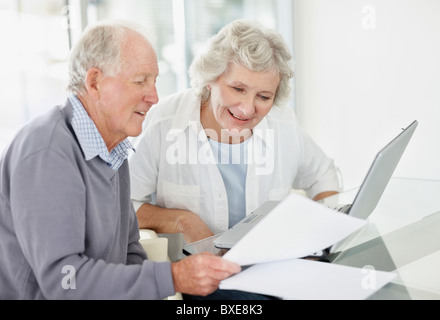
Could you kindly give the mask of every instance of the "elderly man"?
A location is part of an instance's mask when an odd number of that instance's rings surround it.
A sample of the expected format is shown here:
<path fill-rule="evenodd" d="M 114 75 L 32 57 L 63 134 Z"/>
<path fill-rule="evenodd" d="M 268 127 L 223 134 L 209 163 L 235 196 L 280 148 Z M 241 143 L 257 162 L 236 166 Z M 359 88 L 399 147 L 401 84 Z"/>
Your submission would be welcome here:
<path fill-rule="evenodd" d="M 148 39 L 135 27 L 124 24 L 104 23 L 87 30 L 71 53 L 69 89 L 72 94 L 64 105 L 57 107 L 26 125 L 17 135 L 0 159 L 0 299 L 161 299 L 179 292 L 205 296 L 218 288 L 219 281 L 239 271 L 240 267 L 219 257 L 208 254 L 195 255 L 175 263 L 149 261 L 139 242 L 138 222 L 130 199 L 129 169 L 126 159 L 131 146 L 126 137 L 139 135 L 147 112 L 158 100 L 155 84 L 159 72 L 156 55 Z"/>

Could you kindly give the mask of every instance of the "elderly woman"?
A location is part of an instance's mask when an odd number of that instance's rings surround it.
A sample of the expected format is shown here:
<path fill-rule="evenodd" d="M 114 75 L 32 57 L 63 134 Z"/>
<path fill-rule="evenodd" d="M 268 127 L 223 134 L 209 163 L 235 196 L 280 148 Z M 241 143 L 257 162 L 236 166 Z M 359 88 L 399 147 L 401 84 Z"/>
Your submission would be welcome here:
<path fill-rule="evenodd" d="M 208 50 L 196 58 L 190 70 L 192 88 L 161 100 L 148 114 L 143 135 L 133 142 L 136 152 L 130 158 L 132 198 L 141 228 L 149 228 L 161 233 L 183 233 L 186 242 L 193 242 L 227 230 L 267 200 L 282 200 L 293 189 L 303 189 L 310 198 L 317 200 L 339 191 L 339 182 L 335 165 L 297 124 L 292 109 L 284 105 L 290 94 L 290 80 L 293 76 L 292 58 L 284 41 L 278 33 L 253 22 L 238 20 L 224 27 L 211 41 Z"/>

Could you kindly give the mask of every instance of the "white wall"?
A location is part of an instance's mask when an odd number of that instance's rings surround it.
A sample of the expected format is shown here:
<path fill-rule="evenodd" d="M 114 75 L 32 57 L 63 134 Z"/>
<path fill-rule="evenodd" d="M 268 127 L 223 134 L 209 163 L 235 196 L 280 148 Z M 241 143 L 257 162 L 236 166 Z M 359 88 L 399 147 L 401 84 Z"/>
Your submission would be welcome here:
<path fill-rule="evenodd" d="M 329 155 L 335 159 L 343 174 L 346 189 L 359 186 L 376 153 L 380 149 L 403 128 L 416 119 L 420 122 L 419 126 L 396 170 L 395 176 L 434 179 L 440 180 L 440 1 L 436 0 L 294 0 L 294 9 L 296 76 L 295 80 L 297 113 L 300 122 Z"/>

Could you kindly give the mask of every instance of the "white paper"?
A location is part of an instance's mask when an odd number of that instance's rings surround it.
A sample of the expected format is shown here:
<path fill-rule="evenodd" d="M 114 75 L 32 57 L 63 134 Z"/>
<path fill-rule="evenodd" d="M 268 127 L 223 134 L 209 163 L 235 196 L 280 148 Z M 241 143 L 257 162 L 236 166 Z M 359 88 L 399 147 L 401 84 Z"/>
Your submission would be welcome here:
<path fill-rule="evenodd" d="M 275 296 L 286 299 L 305 300 L 362 300 L 367 298 L 392 280 L 396 275 L 393 273 L 378 271 L 367 267 L 362 269 L 327 263 L 302 259 L 292 259 L 292 260 L 264 263 L 252 266 L 242 272 L 220 282 L 220 289 L 230 289 L 246 291 Z"/>
<path fill-rule="evenodd" d="M 249 265 L 266 262 L 285 260 L 307 256 L 331 246 L 363 227 L 367 222 L 330 209 L 321 204 L 296 194 L 291 194 L 271 211 L 264 219 L 251 230 L 225 254 L 224 258 L 242 265 Z"/>

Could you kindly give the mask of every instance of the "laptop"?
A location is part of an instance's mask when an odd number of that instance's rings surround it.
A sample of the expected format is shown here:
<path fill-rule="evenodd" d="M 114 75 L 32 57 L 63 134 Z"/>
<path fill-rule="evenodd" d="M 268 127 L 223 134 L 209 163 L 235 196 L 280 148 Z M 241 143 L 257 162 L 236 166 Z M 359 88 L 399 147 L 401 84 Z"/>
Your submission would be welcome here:
<path fill-rule="evenodd" d="M 348 204 L 332 209 L 349 214 L 349 215 L 357 218 L 366 219 L 375 209 L 383 193 L 415 130 L 418 125 L 418 121 L 414 121 L 382 149 L 377 154 L 352 204 Z M 215 247 L 221 249 L 229 249 L 266 216 L 279 202 L 277 201 L 266 202 L 231 228 L 222 234 L 213 241 Z M 334 252 L 337 244 L 323 252 L 315 253 L 314 256 L 324 256 L 330 252 Z"/>

